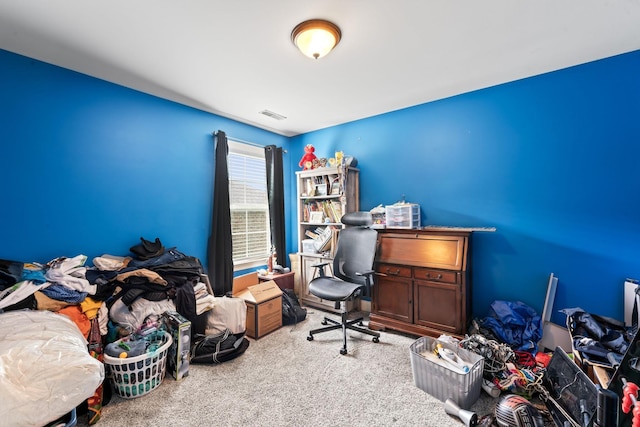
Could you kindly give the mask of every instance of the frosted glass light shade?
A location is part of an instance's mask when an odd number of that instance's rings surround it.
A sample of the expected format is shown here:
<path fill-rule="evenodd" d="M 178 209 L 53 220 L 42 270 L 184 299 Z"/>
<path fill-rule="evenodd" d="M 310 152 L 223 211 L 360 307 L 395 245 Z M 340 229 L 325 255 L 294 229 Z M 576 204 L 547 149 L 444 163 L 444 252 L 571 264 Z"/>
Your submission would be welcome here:
<path fill-rule="evenodd" d="M 297 25 L 292 32 L 291 37 L 293 42 L 303 54 L 311 58 L 319 59 L 329 53 L 339 42 L 341 38 L 341 31 L 337 26 L 329 21 L 315 19 L 303 22 Z"/>

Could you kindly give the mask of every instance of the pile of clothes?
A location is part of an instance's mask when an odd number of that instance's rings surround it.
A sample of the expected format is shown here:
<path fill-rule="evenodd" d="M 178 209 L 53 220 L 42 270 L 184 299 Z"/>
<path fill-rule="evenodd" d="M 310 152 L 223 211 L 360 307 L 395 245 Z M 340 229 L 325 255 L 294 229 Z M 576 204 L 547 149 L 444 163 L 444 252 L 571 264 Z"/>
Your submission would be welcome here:
<path fill-rule="evenodd" d="M 201 281 L 203 267 L 197 258 L 186 255 L 175 248 L 165 249 L 160 240 L 150 241 L 140 237 L 140 243 L 130 248 L 131 256 L 104 255 L 93 259 L 93 266 L 86 266 L 87 257 L 83 254 L 72 257 L 58 257 L 44 264 L 0 260 L 0 310 L 7 311 L 24 308 L 54 311 L 71 317 L 88 339 L 91 320 L 98 317 L 102 336 L 107 335 L 111 324 L 111 330 L 120 334 L 131 333 L 138 329 L 150 314 L 160 314 L 166 310 L 176 311 L 192 322 L 195 332 L 204 333 L 206 318 L 201 315 L 212 308 L 215 300 Z"/>
<path fill-rule="evenodd" d="M 152 324 L 159 328 L 158 322 L 164 312 L 177 312 L 190 322 L 192 337 L 203 337 L 212 332 L 208 318 L 216 304 L 216 298 L 211 294 L 210 287 L 204 283 L 203 267 L 197 258 L 185 254 L 174 247 L 166 249 L 158 237 L 152 242 L 141 237 L 140 242 L 129 248 L 130 254 L 123 256 L 105 254 L 93 259 L 93 265 L 87 266 L 87 256 L 81 254 L 73 257 L 62 256 L 43 263 L 0 260 L 0 315 L 19 310 L 47 311 L 64 315 L 73 321 L 88 343 L 88 353 L 102 361 L 103 349 L 110 344 L 119 340 L 142 335 L 149 331 Z M 88 401 L 90 426 L 99 419 L 101 406 L 104 402 L 102 385 Z M 132 356 L 135 352 L 129 351 L 125 357 Z"/>

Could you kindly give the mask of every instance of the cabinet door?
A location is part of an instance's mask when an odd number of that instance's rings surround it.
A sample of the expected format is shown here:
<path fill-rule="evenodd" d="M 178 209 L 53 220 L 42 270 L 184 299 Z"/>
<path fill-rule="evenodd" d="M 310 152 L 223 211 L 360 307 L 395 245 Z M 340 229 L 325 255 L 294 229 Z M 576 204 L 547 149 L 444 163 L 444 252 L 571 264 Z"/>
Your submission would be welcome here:
<path fill-rule="evenodd" d="M 415 303 L 414 318 L 416 324 L 422 325 L 437 329 L 442 331 L 456 334 L 460 334 L 462 330 L 461 310 L 462 304 L 460 285 L 417 280 L 415 280 L 414 297 Z"/>
<path fill-rule="evenodd" d="M 373 311 L 377 314 L 409 323 L 413 322 L 413 309 L 412 280 L 398 277 L 386 277 L 377 277 L 374 286 L 374 304 Z"/>

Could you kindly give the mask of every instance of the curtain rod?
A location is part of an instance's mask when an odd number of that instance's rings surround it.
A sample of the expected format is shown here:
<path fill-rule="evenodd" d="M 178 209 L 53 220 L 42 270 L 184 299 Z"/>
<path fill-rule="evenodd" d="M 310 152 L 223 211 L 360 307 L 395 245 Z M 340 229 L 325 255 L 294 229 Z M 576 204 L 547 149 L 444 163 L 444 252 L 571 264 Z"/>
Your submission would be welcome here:
<path fill-rule="evenodd" d="M 252 146 L 261 148 L 265 148 L 265 146 L 252 142 L 247 141 L 232 137 L 228 136 L 227 135 L 227 139 L 232 141 L 235 142 L 246 144 Z M 288 151 L 283 149 L 283 152 L 286 153 Z M 217 136 L 217 131 L 216 134 Z"/>

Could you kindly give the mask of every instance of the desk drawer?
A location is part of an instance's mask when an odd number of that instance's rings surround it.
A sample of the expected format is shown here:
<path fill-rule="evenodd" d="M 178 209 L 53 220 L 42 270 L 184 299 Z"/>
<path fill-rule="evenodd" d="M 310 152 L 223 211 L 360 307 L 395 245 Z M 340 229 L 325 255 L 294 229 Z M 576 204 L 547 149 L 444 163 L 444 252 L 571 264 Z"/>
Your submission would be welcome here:
<path fill-rule="evenodd" d="M 400 277 L 411 278 L 412 276 L 412 267 L 406 267 L 397 265 L 389 264 L 379 264 L 376 268 L 376 272 L 381 273 L 388 276 Z"/>
<path fill-rule="evenodd" d="M 436 270 L 432 269 L 420 268 L 414 268 L 415 279 L 427 280 L 444 283 L 456 284 L 459 283 L 459 276 L 457 272 L 449 271 Z"/>

